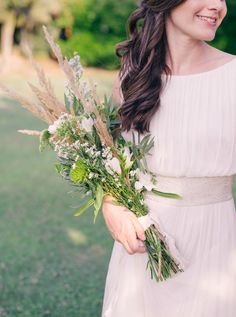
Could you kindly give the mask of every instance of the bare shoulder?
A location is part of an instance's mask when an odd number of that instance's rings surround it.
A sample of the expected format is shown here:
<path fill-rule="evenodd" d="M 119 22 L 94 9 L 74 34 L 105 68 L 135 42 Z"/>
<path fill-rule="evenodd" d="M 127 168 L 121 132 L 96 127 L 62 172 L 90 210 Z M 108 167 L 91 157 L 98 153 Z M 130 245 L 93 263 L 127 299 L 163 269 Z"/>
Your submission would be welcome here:
<path fill-rule="evenodd" d="M 234 59 L 236 58 L 236 55 L 235 55 L 228 53 L 223 52 L 223 54 L 221 54 L 220 59 L 220 60 L 225 62 L 229 62 Z"/>
<path fill-rule="evenodd" d="M 121 82 L 119 76 L 119 71 L 116 75 L 115 79 L 113 83 L 112 92 L 112 98 L 114 102 L 117 106 L 120 106 L 122 104 L 123 100 L 122 92 L 121 87 Z"/>
<path fill-rule="evenodd" d="M 236 55 L 234 55 L 212 47 L 212 55 L 211 57 L 212 63 L 216 64 L 214 65 L 215 67 L 220 66 L 233 60 L 236 58 Z"/>

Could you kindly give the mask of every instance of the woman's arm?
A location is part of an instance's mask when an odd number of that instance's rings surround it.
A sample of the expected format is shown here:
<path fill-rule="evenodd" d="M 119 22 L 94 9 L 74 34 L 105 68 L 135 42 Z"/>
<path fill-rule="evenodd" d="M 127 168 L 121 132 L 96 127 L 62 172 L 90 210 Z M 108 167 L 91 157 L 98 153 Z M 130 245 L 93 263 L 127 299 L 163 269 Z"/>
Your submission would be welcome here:
<path fill-rule="evenodd" d="M 145 240 L 145 235 L 144 230 L 142 226 L 139 222 L 135 214 L 123 206 L 114 205 L 112 202 L 115 199 L 111 196 L 108 195 L 104 197 L 103 202 L 102 211 L 107 227 L 111 234 L 114 240 L 116 240 L 121 243 L 122 243 L 126 250 L 129 254 L 133 254 L 137 252 L 142 253 L 146 251 L 145 245 L 139 240 Z"/>

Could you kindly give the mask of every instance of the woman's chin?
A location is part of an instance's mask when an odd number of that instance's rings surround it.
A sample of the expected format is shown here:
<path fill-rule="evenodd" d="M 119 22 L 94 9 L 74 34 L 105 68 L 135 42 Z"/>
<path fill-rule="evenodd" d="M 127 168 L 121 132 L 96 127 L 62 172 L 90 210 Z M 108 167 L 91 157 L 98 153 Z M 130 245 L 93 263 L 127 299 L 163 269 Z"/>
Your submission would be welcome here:
<path fill-rule="evenodd" d="M 215 32 L 213 33 L 203 34 L 205 35 L 201 34 L 198 38 L 200 39 L 198 40 L 206 41 L 210 41 L 214 40 L 216 33 Z"/>
<path fill-rule="evenodd" d="M 205 37 L 204 41 L 210 41 L 214 40 L 215 36 L 215 33 L 214 35 L 206 37 Z"/>

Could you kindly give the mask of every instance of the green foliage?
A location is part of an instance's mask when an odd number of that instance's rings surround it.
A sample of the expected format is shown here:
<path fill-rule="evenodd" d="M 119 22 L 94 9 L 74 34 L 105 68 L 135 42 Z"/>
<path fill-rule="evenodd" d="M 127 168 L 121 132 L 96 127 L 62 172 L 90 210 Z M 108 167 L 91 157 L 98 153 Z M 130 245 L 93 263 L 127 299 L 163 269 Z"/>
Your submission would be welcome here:
<path fill-rule="evenodd" d="M 61 138 L 65 138 L 65 137 L 74 139 L 72 138 L 74 137 L 74 133 L 73 131 L 76 127 L 76 120 L 74 119 L 69 120 L 71 121 L 66 121 L 61 124 L 57 129 L 57 135 Z"/>
<path fill-rule="evenodd" d="M 74 51 L 78 51 L 84 65 L 90 66 L 103 67 L 109 69 L 115 69 L 119 67 L 119 61 L 115 54 L 115 45 L 126 38 L 126 26 L 127 18 L 136 6 L 137 1 L 133 0 L 112 1 L 110 0 L 85 0 L 87 1 L 82 1 L 74 7 L 74 19 L 72 36 L 66 41 L 61 41 L 60 44 L 62 47 L 65 55 L 72 55 Z"/>
<path fill-rule="evenodd" d="M 102 204 L 104 193 L 102 186 L 99 184 L 98 183 L 96 190 L 95 200 L 94 205 L 95 208 L 94 213 L 94 224 L 95 224 L 97 216 L 102 205 Z"/>
<path fill-rule="evenodd" d="M 82 182 L 85 178 L 87 174 L 87 170 L 85 165 L 82 161 L 78 161 L 75 163 L 75 167 L 71 169 L 70 173 L 70 177 L 72 181 L 76 183 L 78 182 Z"/>
<path fill-rule="evenodd" d="M 47 23 L 51 22 L 52 18 L 57 16 L 61 13 L 63 6 L 63 0 L 55 0 L 51 1 L 41 0 L 1 0 L 0 7 L 1 11 L 0 12 L 0 20 L 4 22 L 7 16 L 6 13 L 10 12 L 14 13 L 17 20 L 17 26 L 23 26 L 28 23 L 41 24 Z"/>
<path fill-rule="evenodd" d="M 70 171 L 70 167 L 61 163 L 55 163 L 55 165 L 54 165 L 57 172 L 60 174 L 63 172 L 65 172 L 65 170 L 68 171 Z"/>
<path fill-rule="evenodd" d="M 143 171 L 148 170 L 148 168 L 145 156 L 150 154 L 149 153 L 149 152 L 154 145 L 154 135 L 153 138 L 151 134 L 149 134 L 145 135 L 142 139 L 139 133 L 138 134 L 137 141 L 134 132 L 132 132 L 132 141 L 130 144 L 132 151 L 133 155 L 135 156 L 138 163 L 138 167 Z"/>
<path fill-rule="evenodd" d="M 86 203 L 81 206 L 77 211 L 76 209 L 76 214 L 75 212 L 74 216 L 79 216 L 83 214 L 87 209 L 93 205 L 94 205 L 94 199 L 89 199 Z"/>
<path fill-rule="evenodd" d="M 113 69 L 118 67 L 119 63 L 118 59 L 115 55 L 115 44 L 120 41 L 120 38 L 116 36 L 109 36 L 102 34 L 95 34 L 88 31 L 81 31 L 74 34 L 70 40 L 66 41 L 60 40 L 59 43 L 61 47 L 64 54 L 68 57 L 72 57 L 74 52 L 77 51 L 81 57 L 81 61 L 84 66 L 93 66 L 101 68 Z"/>
<path fill-rule="evenodd" d="M 236 1 L 234 0 L 229 0 L 225 3 L 227 3 L 227 14 L 221 25 L 217 31 L 217 33 L 216 38 L 210 44 L 224 51 L 226 51 L 233 54 L 236 54 L 236 40 L 235 42 L 236 34 L 236 27 L 235 23 L 236 19 Z"/>
<path fill-rule="evenodd" d="M 40 137 L 39 151 L 41 152 L 48 146 L 50 146 L 49 140 L 50 136 L 50 134 L 47 129 L 46 129 L 42 131 Z"/>

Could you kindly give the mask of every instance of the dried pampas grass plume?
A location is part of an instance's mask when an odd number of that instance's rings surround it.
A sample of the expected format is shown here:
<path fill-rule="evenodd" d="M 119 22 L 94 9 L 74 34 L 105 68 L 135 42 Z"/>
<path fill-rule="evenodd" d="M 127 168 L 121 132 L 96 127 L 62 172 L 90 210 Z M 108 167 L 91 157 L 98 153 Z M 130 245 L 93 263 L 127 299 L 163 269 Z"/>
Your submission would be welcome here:
<path fill-rule="evenodd" d="M 35 60 L 33 56 L 32 51 L 30 48 L 28 42 L 25 48 L 26 52 L 29 59 L 32 65 L 36 72 L 39 83 L 43 90 L 41 92 L 37 87 L 37 92 L 36 96 L 42 95 L 41 100 L 39 100 L 45 104 L 45 97 L 47 97 L 46 100 L 48 108 L 53 112 L 54 112 L 58 115 L 61 112 L 65 112 L 66 110 L 64 104 L 61 103 L 57 98 L 55 94 L 54 90 L 50 81 L 46 76 L 45 72 L 43 70 Z M 32 83 L 30 86 L 32 90 Z"/>
<path fill-rule="evenodd" d="M 34 136 L 39 136 L 40 138 L 41 132 L 42 131 L 32 130 L 17 130 L 17 132 L 20 132 L 18 133 Z"/>
<path fill-rule="evenodd" d="M 1 83 L 0 82 L 0 87 L 9 97 L 14 99 L 18 101 L 23 107 L 39 118 L 43 121 L 49 124 L 51 124 L 53 121 L 47 111 L 41 105 L 35 104 L 30 101 L 26 98 L 21 95 L 14 90 L 9 88 L 3 84 Z"/>
<path fill-rule="evenodd" d="M 59 45 L 55 43 L 53 38 L 44 25 L 43 29 L 45 37 L 58 61 L 60 67 L 63 71 L 68 79 L 69 84 L 73 91 L 77 99 L 79 99 L 82 103 L 84 110 L 89 113 L 92 112 L 95 114 L 96 118 L 94 123 L 98 133 L 101 139 L 107 146 L 111 147 L 114 155 L 116 156 L 118 155 L 115 149 L 115 145 L 111 136 L 107 129 L 106 125 L 103 120 L 103 119 L 97 109 L 96 104 L 100 104 L 100 101 L 97 95 L 96 90 L 96 86 L 91 84 L 93 96 L 93 101 L 91 97 L 87 100 L 84 98 L 79 85 L 77 81 L 76 76 L 68 60 L 64 58 Z"/>

